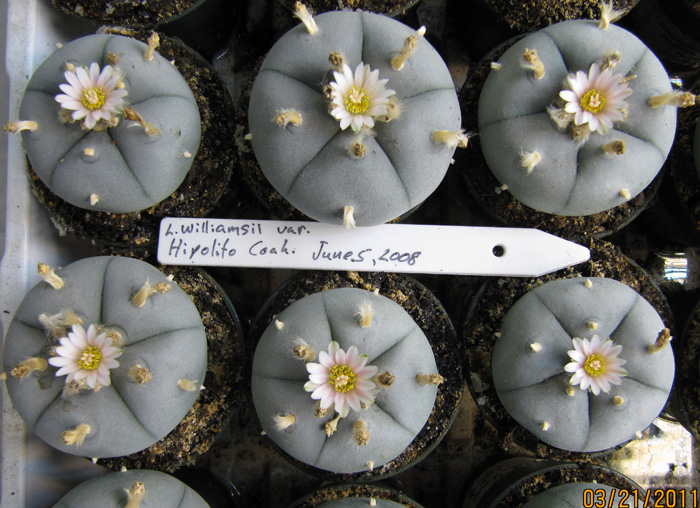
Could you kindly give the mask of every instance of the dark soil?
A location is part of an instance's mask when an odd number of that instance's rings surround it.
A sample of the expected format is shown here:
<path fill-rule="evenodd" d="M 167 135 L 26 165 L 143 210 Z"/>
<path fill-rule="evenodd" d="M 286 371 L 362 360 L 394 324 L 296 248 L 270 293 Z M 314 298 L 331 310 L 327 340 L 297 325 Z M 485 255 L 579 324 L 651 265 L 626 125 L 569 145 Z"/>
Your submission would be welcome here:
<path fill-rule="evenodd" d="M 116 1 L 94 0 L 52 0 L 55 7 L 67 13 L 80 16 L 102 25 L 131 27 L 136 26 L 154 27 L 165 20 L 181 14 L 195 5 L 202 2 L 202 0 L 149 0 L 145 2 L 138 0 Z"/>
<path fill-rule="evenodd" d="M 399 492 L 391 489 L 376 485 L 360 485 L 332 486 L 321 489 L 292 504 L 289 508 L 314 508 L 328 502 L 339 499 L 352 498 L 368 498 L 373 499 L 388 500 L 408 508 L 420 508 L 420 506 Z"/>
<path fill-rule="evenodd" d="M 524 31 L 536 30 L 558 22 L 576 19 L 600 19 L 600 2 L 596 0 L 479 0 L 492 10 L 502 20 L 512 27 Z M 614 5 L 615 9 L 627 13 L 635 6 L 638 0 L 615 0 Z"/>
<path fill-rule="evenodd" d="M 680 340 L 675 344 L 678 361 L 676 367 L 676 377 L 674 386 L 681 410 L 680 419 L 684 426 L 692 433 L 696 440 L 700 440 L 700 308 L 696 308 L 690 319 L 686 329 Z"/>
<path fill-rule="evenodd" d="M 304 2 L 309 9 L 316 14 L 336 10 L 360 10 L 382 14 L 389 15 L 393 17 L 402 15 L 409 8 L 420 0 L 305 0 Z M 288 9 L 290 13 L 293 12 L 296 0 L 278 0 L 281 5 Z"/>

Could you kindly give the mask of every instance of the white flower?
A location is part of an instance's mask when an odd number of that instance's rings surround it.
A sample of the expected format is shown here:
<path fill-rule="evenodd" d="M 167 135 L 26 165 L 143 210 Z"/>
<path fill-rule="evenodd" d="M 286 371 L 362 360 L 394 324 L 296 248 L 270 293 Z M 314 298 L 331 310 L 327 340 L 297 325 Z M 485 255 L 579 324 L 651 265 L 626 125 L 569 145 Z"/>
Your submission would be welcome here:
<path fill-rule="evenodd" d="M 319 400 L 321 409 L 327 409 L 334 405 L 335 411 L 343 418 L 347 415 L 350 408 L 358 412 L 361 408 L 360 403 L 370 404 L 374 402 L 371 392 L 375 387 L 375 383 L 369 380 L 377 373 L 377 367 L 366 364 L 368 356 L 359 354 L 356 346 L 351 346 L 346 353 L 337 342 L 333 341 L 329 344 L 328 353 L 322 351 L 319 355 L 319 363 L 307 363 L 306 367 L 309 374 L 309 381 L 304 385 L 304 389 L 311 394 L 312 399 Z"/>
<path fill-rule="evenodd" d="M 68 336 L 60 339 L 60 345 L 55 349 L 57 356 L 50 358 L 47 362 L 56 367 L 60 367 L 55 376 L 66 375 L 66 383 L 84 380 L 91 389 L 95 389 L 98 382 L 103 387 L 111 384 L 109 369 L 119 367 L 119 362 L 115 359 L 123 354 L 121 350 L 112 346 L 112 340 L 104 333 L 97 334 L 95 325 L 90 325 L 87 331 L 79 324 L 75 324 Z"/>
<path fill-rule="evenodd" d="M 566 372 L 574 373 L 570 380 L 571 385 L 579 384 L 582 390 L 590 389 L 594 395 L 599 395 L 601 391 L 608 393 L 612 384 L 621 385 L 621 377 L 627 376 L 627 371 L 621 367 L 627 362 L 617 357 L 622 350 L 622 345 L 613 345 L 613 341 L 608 339 L 603 343 L 597 334 L 590 339 L 573 338 L 574 349 L 567 352 L 572 361 L 563 367 Z"/>
<path fill-rule="evenodd" d="M 124 89 L 116 88 L 122 77 L 121 73 L 115 68 L 109 65 L 105 66 L 101 72 L 98 64 L 93 62 L 88 69 L 81 67 L 76 68 L 75 72 L 68 70 L 63 74 L 68 83 L 63 83 L 58 86 L 64 93 L 55 96 L 55 100 L 60 103 L 61 107 L 72 112 L 71 116 L 73 120 L 82 120 L 82 126 L 86 129 L 93 129 L 99 120 L 104 120 L 109 124 L 114 116 L 120 112 L 124 104 L 123 98 L 129 93 Z"/>
<path fill-rule="evenodd" d="M 363 125 L 374 127 L 373 117 L 387 114 L 387 105 L 389 101 L 389 97 L 395 94 L 394 90 L 385 88 L 388 79 L 378 79 L 378 70 L 370 71 L 370 66 L 360 62 L 356 68 L 354 74 L 347 64 L 343 64 L 343 72 L 334 72 L 335 81 L 330 83 L 332 104 L 331 115 L 340 121 L 340 128 L 344 130 L 351 125 L 354 132 L 359 132 Z"/>
<path fill-rule="evenodd" d="M 617 121 L 624 119 L 627 104 L 623 99 L 633 92 L 623 80 L 623 75 L 615 74 L 608 68 L 602 71 L 597 63 L 592 63 L 587 76 L 583 71 L 568 75 L 567 80 L 570 89 L 560 91 L 559 96 L 566 101 L 565 111 L 574 115 L 574 122 L 576 126 L 587 124 L 591 132 L 596 131 L 603 134 Z"/>

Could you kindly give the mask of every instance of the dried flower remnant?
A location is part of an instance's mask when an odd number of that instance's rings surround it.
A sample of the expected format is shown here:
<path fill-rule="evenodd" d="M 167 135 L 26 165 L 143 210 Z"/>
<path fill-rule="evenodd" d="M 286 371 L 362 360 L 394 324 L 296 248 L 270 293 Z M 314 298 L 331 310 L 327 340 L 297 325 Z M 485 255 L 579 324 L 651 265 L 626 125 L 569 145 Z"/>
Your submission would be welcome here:
<path fill-rule="evenodd" d="M 312 15 L 307 8 L 301 1 L 296 1 L 294 9 L 294 17 L 298 18 L 306 27 L 307 31 L 310 35 L 314 35 L 318 32 L 318 28 L 314 20 Z"/>
<path fill-rule="evenodd" d="M 14 377 L 21 379 L 25 378 L 35 371 L 40 372 L 45 370 L 48 365 L 47 361 L 43 358 L 37 357 L 31 357 L 33 358 L 28 358 L 20 362 L 11 370 L 10 374 Z"/>
<path fill-rule="evenodd" d="M 420 373 L 416 375 L 416 380 L 421 386 L 432 385 L 438 386 L 445 381 L 444 377 L 438 373 L 428 374 Z"/>
<path fill-rule="evenodd" d="M 361 328 L 367 328 L 371 325 L 374 315 L 374 310 L 372 304 L 367 300 L 363 300 L 359 305 L 359 310 L 355 314 L 359 319 L 359 324 Z"/>
<path fill-rule="evenodd" d="M 43 313 L 38 316 L 38 319 L 44 328 L 48 336 L 54 339 L 58 339 L 66 335 L 66 329 L 70 328 L 75 324 L 83 324 L 83 320 L 70 309 L 66 309 L 55 314 L 49 314 Z"/>
<path fill-rule="evenodd" d="M 130 121 L 138 123 L 143 129 L 146 134 L 150 136 L 158 136 L 161 134 L 161 130 L 153 124 L 147 121 L 137 112 L 132 108 L 124 108 L 123 111 L 124 119 Z"/>
<path fill-rule="evenodd" d="M 539 152 L 535 151 L 530 152 L 522 152 L 520 161 L 522 167 L 526 169 L 527 174 L 530 174 L 533 170 L 535 166 L 541 162 L 542 158 Z"/>
<path fill-rule="evenodd" d="M 594 395 L 598 395 L 602 392 L 609 393 L 612 384 L 621 385 L 621 377 L 627 376 L 627 371 L 622 367 L 627 361 L 617 357 L 622 350 L 622 345 L 614 345 L 612 340 L 608 339 L 603 342 L 597 334 L 590 339 L 572 338 L 574 349 L 567 352 L 572 361 L 564 366 L 564 370 L 574 374 L 570 379 L 570 385 L 579 385 L 582 390 L 590 389 Z"/>
<path fill-rule="evenodd" d="M 124 489 L 127 495 L 127 502 L 124 508 L 139 508 L 146 494 L 145 486 L 143 482 L 137 481 L 128 489 Z"/>
<path fill-rule="evenodd" d="M 293 414 L 287 413 L 283 414 L 278 414 L 273 417 L 274 424 L 277 431 L 282 431 L 288 428 L 296 422 L 296 418 Z"/>
<path fill-rule="evenodd" d="M 143 57 L 145 61 L 152 61 L 154 56 L 155 49 L 160 46 L 160 40 L 159 36 L 155 31 L 147 38 L 147 48 L 145 52 Z"/>
<path fill-rule="evenodd" d="M 189 380 L 183 378 L 178 381 L 177 385 L 180 389 L 191 392 L 200 389 L 204 389 L 203 385 L 198 387 L 198 380 Z"/>
<path fill-rule="evenodd" d="M 543 63 L 539 58 L 536 50 L 532 49 L 525 49 L 523 53 L 523 59 L 521 63 L 522 67 L 532 70 L 534 78 L 539 80 L 545 76 L 545 67 Z"/>
<path fill-rule="evenodd" d="M 290 123 L 294 126 L 300 126 L 303 121 L 302 115 L 296 110 L 290 109 L 283 109 L 275 116 L 273 120 L 276 124 L 282 128 L 284 128 Z"/>
<path fill-rule="evenodd" d="M 3 129 L 5 133 L 15 133 L 20 132 L 26 130 L 33 132 L 38 129 L 38 123 L 35 121 L 26 120 L 24 121 L 19 121 L 9 122 L 4 125 Z"/>
<path fill-rule="evenodd" d="M 314 348 L 303 339 L 299 337 L 294 341 L 294 345 L 292 351 L 295 357 L 300 360 L 308 362 L 312 362 L 316 358 L 316 354 Z"/>
<path fill-rule="evenodd" d="M 343 225 L 346 230 L 352 229 L 356 227 L 356 222 L 354 216 L 354 207 L 349 205 L 344 207 L 343 214 Z"/>
<path fill-rule="evenodd" d="M 457 131 L 437 130 L 432 133 L 432 141 L 437 144 L 444 143 L 449 148 L 466 148 L 468 145 L 469 135 L 462 130 Z"/>
<path fill-rule="evenodd" d="M 58 86 L 64 94 L 55 95 L 55 99 L 64 110 L 72 111 L 70 118 L 74 121 L 81 120 L 82 127 L 87 130 L 95 128 L 99 121 L 103 121 L 108 125 L 113 125 L 117 115 L 121 114 L 124 103 L 124 97 L 129 94 L 126 90 L 117 86 L 122 81 L 122 75 L 120 71 L 110 65 L 106 65 L 101 71 L 99 65 L 93 61 L 89 68 L 79 67 L 74 72 L 67 70 L 63 73 L 67 83 L 63 83 Z"/>
<path fill-rule="evenodd" d="M 64 431 L 62 434 L 62 440 L 65 444 L 70 446 L 74 444 L 78 447 L 81 446 L 88 434 L 92 432 L 90 425 L 83 423 L 78 425 L 73 429 Z"/>
<path fill-rule="evenodd" d="M 367 365 L 368 355 L 359 354 L 357 347 L 351 346 L 346 353 L 337 342 L 333 341 L 329 344 L 328 352 L 322 351 L 319 355 L 319 363 L 307 363 L 306 367 L 309 374 L 309 381 L 304 385 L 304 389 L 309 392 L 314 400 L 320 400 L 320 408 L 327 409 L 332 406 L 341 417 L 346 417 L 350 410 L 359 411 L 363 402 L 370 404 L 374 402 L 371 392 L 376 386 L 371 380 L 378 370 L 375 366 Z"/>
<path fill-rule="evenodd" d="M 62 278 L 55 274 L 54 269 L 43 263 L 39 263 L 37 266 L 37 271 L 44 281 L 51 285 L 55 289 L 57 290 L 62 288 L 64 284 Z"/>
<path fill-rule="evenodd" d="M 340 53 L 336 52 L 330 52 L 329 57 L 329 61 L 332 67 L 339 71 L 342 71 L 342 66 L 344 61 L 342 56 Z"/>
<path fill-rule="evenodd" d="M 393 70 L 400 71 L 403 67 L 408 59 L 416 50 L 418 43 L 418 38 L 424 36 L 426 30 L 423 25 L 416 33 L 411 35 L 405 39 L 402 49 L 391 61 L 391 66 Z"/>
<path fill-rule="evenodd" d="M 66 383 L 84 380 L 90 389 L 95 390 L 102 386 L 107 386 L 111 385 L 110 370 L 119 366 L 119 362 L 115 359 L 122 355 L 121 349 L 113 347 L 112 340 L 103 333 L 98 334 L 95 325 L 91 324 L 86 331 L 80 324 L 75 324 L 67 335 L 59 340 L 61 345 L 55 348 L 56 355 L 48 360 L 49 364 L 60 369 L 54 374 L 58 377 L 66 375 Z"/>
<path fill-rule="evenodd" d="M 582 71 L 567 75 L 568 89 L 560 91 L 559 95 L 566 103 L 564 110 L 568 113 L 573 114 L 575 127 L 587 125 L 590 131 L 604 134 L 613 126 L 613 122 L 625 119 L 625 110 L 628 106 L 624 99 L 633 92 L 623 80 L 623 75 L 615 74 L 609 69 L 601 70 L 597 63 L 593 63 L 587 74 Z"/>
<path fill-rule="evenodd" d="M 356 160 L 363 158 L 367 153 L 367 149 L 362 141 L 362 137 L 358 134 L 352 141 L 349 147 L 348 146 L 348 151 L 351 157 Z"/>
<path fill-rule="evenodd" d="M 139 364 L 135 364 L 129 369 L 128 373 L 128 377 L 135 381 L 136 383 L 141 384 L 145 384 L 151 381 L 153 376 L 149 369 Z"/>
<path fill-rule="evenodd" d="M 341 416 L 340 414 L 337 414 L 335 418 L 327 422 L 324 426 L 324 430 L 327 436 L 327 437 L 331 437 L 337 430 L 337 426 Z"/>
<path fill-rule="evenodd" d="M 388 388 L 392 386 L 396 379 L 394 375 L 387 371 L 377 375 L 372 379 L 376 384 L 383 388 Z"/>
<path fill-rule="evenodd" d="M 620 61 L 622 57 L 619 52 L 612 52 L 604 57 L 601 63 L 600 68 L 601 71 L 614 68 Z M 633 79 L 633 76 L 629 76 L 623 79 L 623 81 L 626 79 Z"/>
<path fill-rule="evenodd" d="M 379 70 L 370 71 L 370 66 L 360 62 L 356 68 L 354 74 L 348 65 L 344 63 L 341 72 L 333 72 L 335 81 L 330 83 L 331 91 L 331 115 L 339 121 L 341 130 L 351 127 L 353 131 L 358 132 L 363 126 L 374 127 L 374 117 L 387 115 L 387 105 L 391 96 L 395 94 L 394 90 L 386 88 L 387 79 L 378 79 Z"/>
<path fill-rule="evenodd" d="M 360 446 L 364 446 L 369 444 L 370 440 L 370 436 L 366 422 L 363 419 L 357 420 L 353 423 L 353 433 L 356 443 Z"/>
<path fill-rule="evenodd" d="M 609 2 L 600 1 L 600 12 L 601 10 L 600 20 L 598 26 L 600 29 L 605 30 L 609 28 L 610 23 L 612 23 L 619 19 L 624 15 L 624 11 L 614 9 L 612 0 Z"/>
<path fill-rule="evenodd" d="M 665 105 L 683 108 L 695 105 L 696 101 L 696 96 L 690 92 L 674 91 L 662 95 L 654 96 L 649 99 L 648 104 L 653 108 L 657 108 Z"/>
<path fill-rule="evenodd" d="M 624 154 L 626 150 L 626 144 L 621 140 L 615 140 L 608 143 L 604 144 L 601 148 L 604 154 L 611 156 L 618 156 Z"/>
<path fill-rule="evenodd" d="M 160 282 L 154 285 L 151 285 L 149 280 L 147 280 L 140 290 L 134 295 L 133 300 L 134 305 L 140 308 L 144 307 L 149 297 L 155 294 L 164 294 L 168 292 L 172 287 L 168 284 Z"/>
<path fill-rule="evenodd" d="M 647 348 L 649 353 L 655 354 L 662 350 L 671 340 L 672 338 L 669 328 L 664 328 L 658 335 L 654 343 Z"/>

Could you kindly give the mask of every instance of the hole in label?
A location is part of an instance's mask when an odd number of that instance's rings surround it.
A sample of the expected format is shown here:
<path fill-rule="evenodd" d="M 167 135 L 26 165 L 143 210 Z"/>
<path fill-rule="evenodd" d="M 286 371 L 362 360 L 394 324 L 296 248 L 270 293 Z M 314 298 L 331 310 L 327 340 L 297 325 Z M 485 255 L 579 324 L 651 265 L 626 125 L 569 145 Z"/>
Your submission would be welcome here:
<path fill-rule="evenodd" d="M 495 257 L 502 257 L 505 253 L 505 248 L 501 245 L 497 245 L 493 247 L 492 252 Z"/>

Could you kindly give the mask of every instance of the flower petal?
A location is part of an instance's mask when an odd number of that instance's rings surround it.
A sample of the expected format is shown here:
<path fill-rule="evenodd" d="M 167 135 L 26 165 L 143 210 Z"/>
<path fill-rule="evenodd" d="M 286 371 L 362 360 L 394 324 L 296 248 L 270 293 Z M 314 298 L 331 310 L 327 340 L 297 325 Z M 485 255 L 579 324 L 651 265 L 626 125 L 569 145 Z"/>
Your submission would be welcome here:
<path fill-rule="evenodd" d="M 567 102 L 576 103 L 580 100 L 576 93 L 570 90 L 563 90 L 559 92 L 559 96 Z"/>

